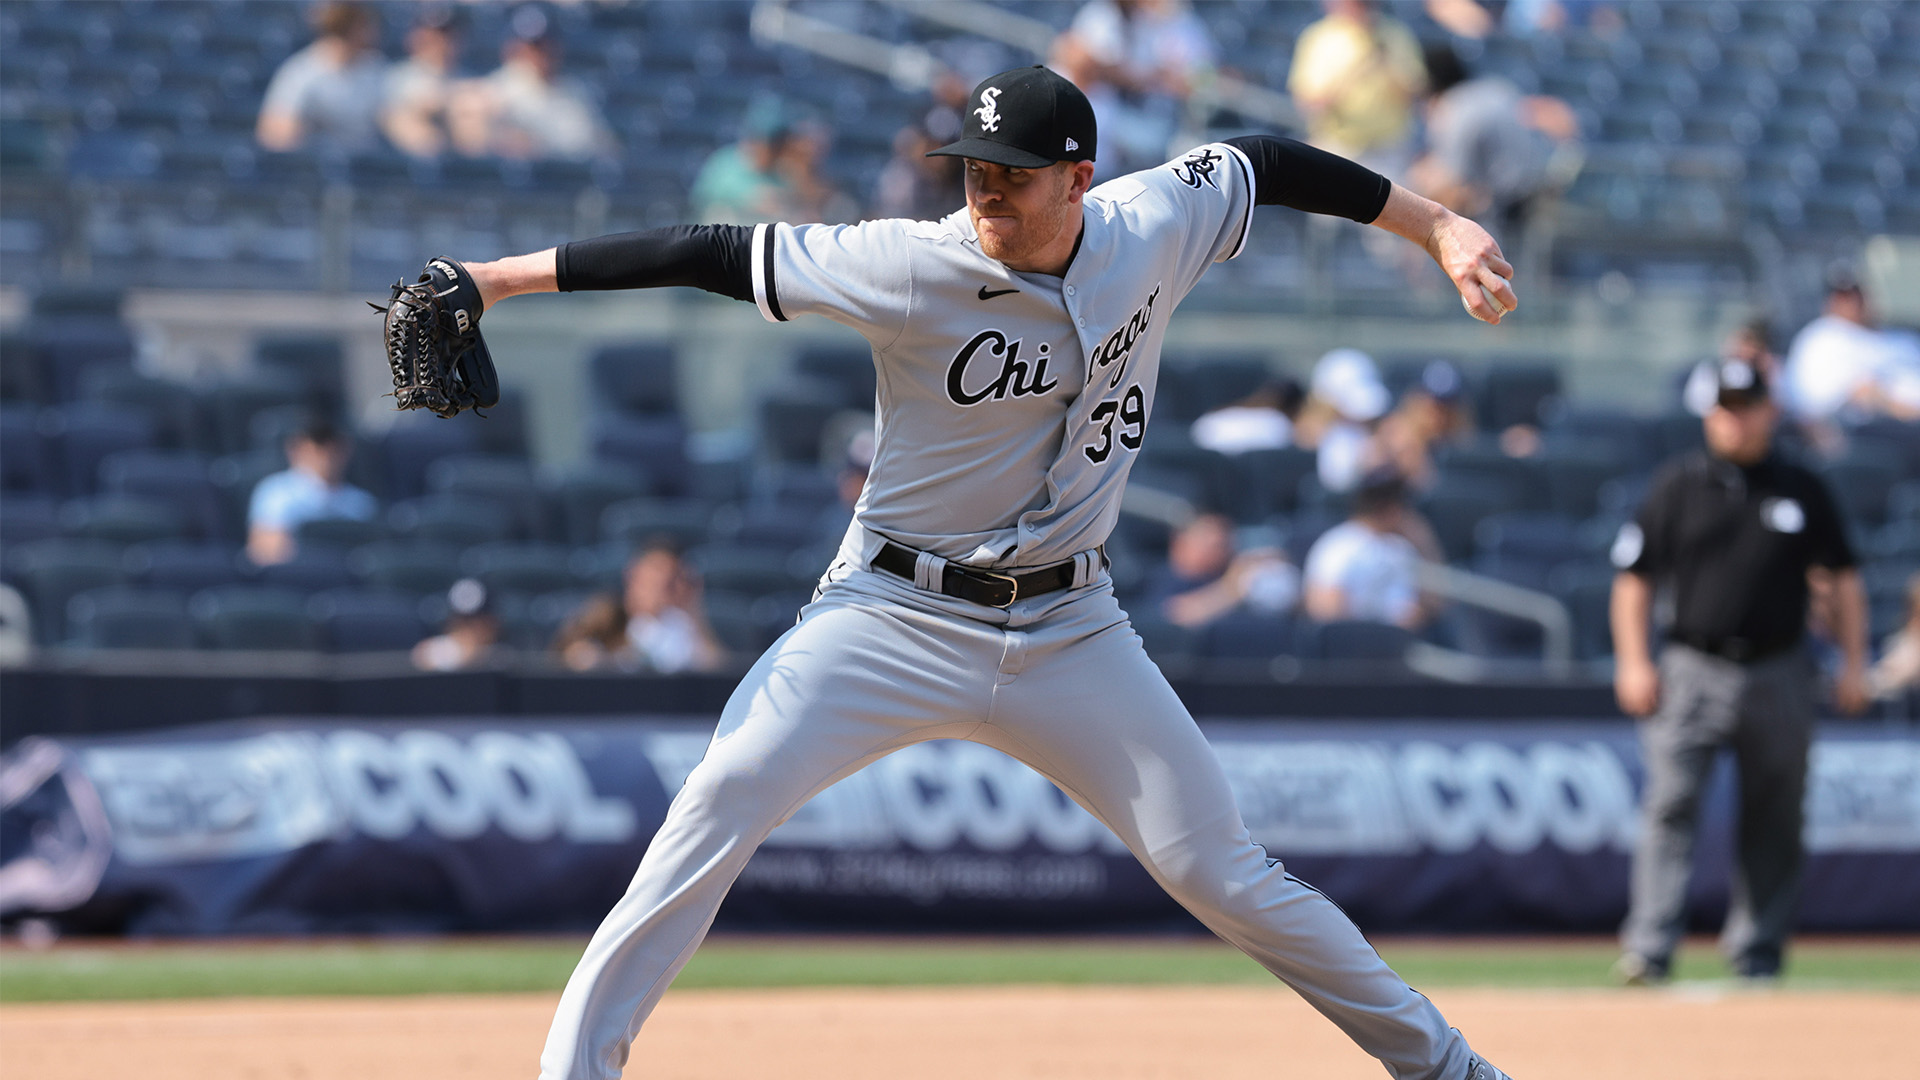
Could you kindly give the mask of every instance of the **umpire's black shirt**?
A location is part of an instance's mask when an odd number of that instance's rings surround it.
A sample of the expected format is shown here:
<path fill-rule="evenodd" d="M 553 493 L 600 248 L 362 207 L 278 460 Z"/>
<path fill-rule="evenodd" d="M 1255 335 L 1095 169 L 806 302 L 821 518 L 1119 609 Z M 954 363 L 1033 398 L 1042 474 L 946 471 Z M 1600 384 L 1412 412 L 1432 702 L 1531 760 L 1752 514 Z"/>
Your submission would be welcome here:
<path fill-rule="evenodd" d="M 1673 587 L 1674 612 L 1669 638 L 1743 663 L 1785 651 L 1799 643 L 1807 622 L 1808 592 L 1806 574 L 1811 565 L 1843 570 L 1856 564 L 1843 522 L 1829 491 L 1817 475 L 1774 454 L 1754 466 L 1740 466 L 1699 451 L 1672 461 L 1658 472 L 1634 522 L 1624 525 L 1611 553 L 1616 567 Z"/>

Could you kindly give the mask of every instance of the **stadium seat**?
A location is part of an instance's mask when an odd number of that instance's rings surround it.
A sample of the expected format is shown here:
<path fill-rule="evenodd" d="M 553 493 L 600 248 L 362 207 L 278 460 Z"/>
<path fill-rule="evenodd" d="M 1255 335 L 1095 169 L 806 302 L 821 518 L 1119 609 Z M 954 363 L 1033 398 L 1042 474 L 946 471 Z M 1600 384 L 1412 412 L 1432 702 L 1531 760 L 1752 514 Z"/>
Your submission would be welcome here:
<path fill-rule="evenodd" d="M 755 655 L 765 649 L 773 639 L 766 636 L 766 626 L 753 612 L 754 598 L 721 590 L 709 590 L 704 595 L 708 623 L 723 647 L 732 653 L 747 656 Z"/>
<path fill-rule="evenodd" d="M 309 614 L 303 594 L 289 589 L 244 585 L 214 587 L 195 594 L 188 601 L 200 638 L 212 648 L 235 650 L 316 650 L 322 643 L 319 628 Z"/>
<path fill-rule="evenodd" d="M 79 593 L 68 602 L 69 643 L 81 647 L 105 649 L 148 649 L 171 650 L 196 648 L 195 626 L 187 611 L 184 595 L 178 591 L 125 586 L 112 586 Z"/>
<path fill-rule="evenodd" d="M 1469 557 L 1473 551 L 1475 530 L 1480 521 L 1492 515 L 1513 509 L 1515 503 L 1511 486 L 1499 480 L 1480 476 L 1464 476 L 1443 474 L 1436 485 L 1416 501 L 1415 507 L 1429 522 L 1449 562 L 1458 562 Z"/>
<path fill-rule="evenodd" d="M 685 493 L 687 469 L 684 425 L 677 417 L 665 416 L 638 417 L 607 415 L 595 419 L 592 430 L 592 455 L 594 460 L 613 464 L 637 466 L 649 477 L 655 491 L 661 494 L 674 495 Z"/>
<path fill-rule="evenodd" d="M 536 543 L 490 543 L 475 546 L 463 553 L 460 562 L 461 571 L 482 581 L 493 594 L 518 593 L 526 596 L 575 588 L 580 585 L 572 550 L 563 545 Z"/>
<path fill-rule="evenodd" d="M 1820 471 L 1855 530 L 1875 528 L 1888 520 L 1889 497 L 1894 486 L 1903 479 L 1899 450 L 1886 445 L 1856 441 L 1845 459 L 1827 465 Z"/>
<path fill-rule="evenodd" d="M 1548 590 L 1567 606 L 1573 625 L 1575 657 L 1582 660 L 1592 660 L 1611 655 L 1613 650 L 1610 623 L 1611 590 L 1615 571 L 1605 563 L 1572 563 L 1553 569 L 1548 579 Z"/>
<path fill-rule="evenodd" d="M 172 506 L 186 523 L 193 536 L 207 540 L 231 539 L 230 524 L 220 493 L 210 478 L 208 460 L 197 452 L 136 450 L 113 454 L 100 464 L 102 487 L 108 492 L 152 499 Z"/>
<path fill-rule="evenodd" d="M 811 588 L 813 577 L 796 575 L 781 551 L 758 547 L 723 544 L 708 544 L 688 551 L 688 561 L 700 574 L 707 588 L 756 597 Z"/>
<path fill-rule="evenodd" d="M 0 498 L 0 545 L 11 546 L 50 538 L 59 535 L 58 503 L 50 496 L 36 493 L 11 492 Z"/>
<path fill-rule="evenodd" d="M 1293 619 L 1286 615 L 1268 615 L 1236 611 L 1223 616 L 1200 629 L 1200 657 L 1210 660 L 1269 660 L 1276 656 L 1293 654 L 1296 648 L 1296 632 Z"/>
<path fill-rule="evenodd" d="M 820 345 L 803 348 L 796 358 L 794 368 L 798 374 L 814 382 L 833 387 L 841 407 L 858 411 L 870 411 L 875 407 L 877 375 L 872 351 L 864 345 L 836 346 Z"/>
<path fill-rule="evenodd" d="M 309 612 L 319 627 L 324 647 L 335 653 L 397 651 L 408 650 L 431 633 L 422 617 L 420 599 L 402 593 L 346 588 L 322 592 L 309 599 Z"/>
<path fill-rule="evenodd" d="M 152 419 L 143 412 L 89 402 L 78 402 L 47 412 L 44 417 L 42 429 L 62 463 L 60 493 L 70 495 L 88 495 L 99 491 L 99 465 L 107 457 L 124 451 L 155 448 L 156 440 Z"/>
<path fill-rule="evenodd" d="M 60 401 L 70 402 L 78 400 L 90 374 L 98 370 L 131 367 L 136 345 L 124 325 L 118 319 L 81 316 L 45 318 L 37 312 L 29 321 L 25 333 L 33 355 L 49 376 L 48 381 Z"/>
<path fill-rule="evenodd" d="M 1624 455 L 1611 442 L 1590 442 L 1565 442 L 1552 444 L 1534 460 L 1544 480 L 1548 495 L 1546 506 L 1553 511 L 1570 518 L 1585 519 L 1600 511 L 1600 491 L 1608 483 L 1618 477 L 1635 471 L 1635 457 Z"/>
<path fill-rule="evenodd" d="M 631 546 L 643 543 L 655 536 L 666 536 L 685 546 L 697 545 L 707 539 L 713 511 L 710 505 L 701 500 L 648 498 L 626 500 L 609 506 L 603 513 L 600 525 L 600 540 Z"/>
<path fill-rule="evenodd" d="M 57 489 L 45 451 L 38 407 L 10 404 L 0 408 L 0 490 L 52 492 Z"/>
<path fill-rule="evenodd" d="M 426 493 L 426 473 L 433 463 L 444 457 L 479 453 L 480 437 L 476 425 L 483 421 L 465 416 L 449 420 L 427 415 L 403 417 L 365 449 L 379 461 L 385 481 L 383 486 L 390 499 L 408 499 Z"/>
<path fill-rule="evenodd" d="M 1588 552 L 1588 546 L 1575 519 L 1563 515 L 1547 513 L 1507 512 L 1488 516 L 1479 522 L 1474 531 L 1476 553 L 1480 556 L 1515 562 L 1543 564 L 1549 567 L 1576 559 Z"/>
<path fill-rule="evenodd" d="M 395 504 L 388 513 L 387 522 L 396 538 L 463 548 L 482 543 L 506 541 L 513 536 L 513 522 L 509 512 L 497 504 L 483 503 L 448 495 L 429 495 Z"/>
<path fill-rule="evenodd" d="M 186 595 L 211 587 L 239 583 L 252 568 L 250 563 L 245 563 L 238 547 L 227 544 L 187 540 L 163 540 L 133 546 L 127 549 L 124 558 L 126 572 L 132 580 L 150 588 L 174 590 Z"/>
<path fill-rule="evenodd" d="M 231 454 L 258 448 L 253 438 L 252 422 L 257 414 L 274 409 L 311 410 L 317 403 L 305 383 L 298 377 L 282 372 L 259 371 L 213 384 L 203 392 L 201 402 L 220 453 Z"/>
<path fill-rule="evenodd" d="M 601 517 L 607 507 L 624 500 L 646 496 L 651 488 L 645 471 L 636 466 L 599 462 L 584 462 L 549 478 L 543 488 L 558 510 L 564 539 L 575 545 L 587 545 L 597 542 Z"/>
<path fill-rule="evenodd" d="M 1509 456 L 1490 443 L 1484 442 L 1471 446 L 1445 448 L 1435 456 L 1442 484 L 1455 479 L 1473 479 L 1487 485 L 1497 485 L 1502 491 L 1502 510 L 1546 510 L 1550 508 L 1551 496 L 1544 466 L 1536 460 Z"/>
<path fill-rule="evenodd" d="M 1170 358 L 1162 364 L 1156 403 L 1156 419 L 1183 427 L 1207 412 L 1246 397 L 1272 376 L 1265 358 L 1246 356 L 1220 356 L 1193 361 Z"/>
<path fill-rule="evenodd" d="M 344 402 L 344 381 L 343 352 L 340 337 L 332 335 L 301 335 L 288 334 L 265 336 L 255 341 L 253 359 L 259 370 L 292 376 L 305 387 L 309 398 L 319 407 L 329 412 L 337 411 Z"/>
<path fill-rule="evenodd" d="M 378 520 L 362 520 L 347 518 L 320 518 L 301 523 L 294 531 L 296 545 L 302 550 L 320 548 L 348 551 L 387 538 L 388 530 L 384 523 Z"/>
<path fill-rule="evenodd" d="M 283 562 L 257 567 L 252 576 L 260 585 L 285 589 L 305 594 L 349 586 L 356 580 L 347 553 L 341 549 L 322 546 L 305 546 L 297 549 L 293 557 Z"/>
<path fill-rule="evenodd" d="M 113 494 L 66 500 L 60 507 L 60 522 L 63 535 L 76 538 L 103 541 L 120 545 L 135 544 L 156 540 L 186 538 L 193 533 L 183 515 L 174 507 L 158 500 L 136 496 Z"/>
<path fill-rule="evenodd" d="M 462 574 L 458 564 L 458 549 L 452 546 L 418 541 L 384 540 L 363 546 L 350 553 L 349 562 L 359 581 L 368 587 L 418 596 L 444 594 Z"/>
<path fill-rule="evenodd" d="M 523 459 L 492 455 L 459 455 L 440 458 L 428 468 L 426 476 L 427 491 L 445 496 L 498 506 L 509 516 L 514 535 L 527 541 L 544 541 L 552 535 L 545 499 L 537 484 L 531 463 Z"/>
<path fill-rule="evenodd" d="M 823 439 L 830 421 L 843 407 L 831 390 L 807 390 L 797 387 L 788 387 L 781 393 L 763 400 L 758 408 L 758 431 L 762 455 L 768 460 L 786 463 L 820 463 L 823 459 Z"/>
<path fill-rule="evenodd" d="M 1150 658 L 1164 669 L 1170 668 L 1179 669 L 1192 662 L 1200 652 L 1199 635 L 1193 630 L 1171 622 L 1152 611 L 1130 611 L 1130 622 Z"/>
<path fill-rule="evenodd" d="M 1291 514 L 1299 509 L 1302 480 L 1316 473 L 1317 459 L 1313 451 L 1298 447 L 1251 451 L 1228 458 L 1226 468 L 1231 480 L 1222 508 L 1241 523 L 1250 523 L 1277 514 Z"/>
<path fill-rule="evenodd" d="M 672 416 L 678 410 L 677 361 L 673 346 L 664 342 L 629 342 L 602 346 L 591 355 L 588 365 L 596 405 L 639 416 Z"/>
<path fill-rule="evenodd" d="M 1356 620 L 1342 620 L 1322 623 L 1311 620 L 1301 620 L 1296 641 L 1297 652 L 1303 659 L 1400 661 L 1416 639 L 1414 635 L 1404 628 L 1384 623 Z"/>
<path fill-rule="evenodd" d="M 132 369 L 108 368 L 89 374 L 83 399 L 144 413 L 149 417 L 156 435 L 156 445 L 171 450 L 218 452 L 217 440 L 201 418 L 198 400 L 193 390 L 183 383 L 142 374 Z"/>
<path fill-rule="evenodd" d="M 36 634 L 41 644 L 53 644 L 67 637 L 66 617 L 69 599 L 83 591 L 126 583 L 127 576 L 118 546 L 93 541 L 51 539 L 21 545 L 9 553 L 8 576 L 19 582 L 32 607 Z"/>
<path fill-rule="evenodd" d="M 1492 368 L 1481 378 L 1476 403 L 1476 419 L 1483 430 L 1497 432 L 1514 425 L 1541 425 L 1547 416 L 1542 408 L 1557 399 L 1562 389 L 1559 369 L 1544 365 L 1500 365 Z"/>

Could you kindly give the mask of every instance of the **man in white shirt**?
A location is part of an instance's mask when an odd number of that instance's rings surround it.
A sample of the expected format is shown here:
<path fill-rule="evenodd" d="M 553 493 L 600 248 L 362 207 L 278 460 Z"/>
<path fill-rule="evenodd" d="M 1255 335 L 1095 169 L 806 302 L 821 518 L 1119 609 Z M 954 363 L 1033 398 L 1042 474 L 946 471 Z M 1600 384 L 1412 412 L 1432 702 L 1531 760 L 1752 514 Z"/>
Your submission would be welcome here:
<path fill-rule="evenodd" d="M 1354 493 L 1350 520 L 1326 532 L 1311 548 L 1304 568 L 1304 610 L 1318 621 L 1353 620 L 1379 621 L 1417 630 L 1432 615 L 1418 588 L 1417 572 L 1420 556 L 1414 545 L 1401 533 L 1405 492 L 1404 483 L 1397 474 L 1382 470 L 1369 474 Z"/>
<path fill-rule="evenodd" d="M 484 78 L 468 85 L 473 92 L 457 95 L 451 115 L 456 142 L 464 153 L 528 160 L 541 159 L 586 160 L 611 153 L 615 142 L 595 101 L 583 83 L 558 74 L 562 45 L 545 12 L 528 5 L 516 10 L 510 18 L 511 36 L 503 49 L 503 65 Z"/>
<path fill-rule="evenodd" d="M 255 488 L 249 505 L 247 554 L 258 566 L 284 562 L 296 555 L 294 533 L 307 521 L 334 518 L 370 521 L 379 509 L 373 495 L 344 481 L 345 471 L 352 449 L 345 435 L 326 420 L 314 421 L 287 440 L 285 448 L 290 468 L 263 478 Z"/>
<path fill-rule="evenodd" d="M 1833 278 L 1823 314 L 1801 330 L 1791 345 L 1786 367 L 1789 405 L 1802 422 L 1832 421 L 1849 412 L 1860 416 L 1891 415 L 1904 420 L 1920 420 L 1920 345 L 1910 338 L 1876 329 L 1862 285 L 1847 275 Z"/>

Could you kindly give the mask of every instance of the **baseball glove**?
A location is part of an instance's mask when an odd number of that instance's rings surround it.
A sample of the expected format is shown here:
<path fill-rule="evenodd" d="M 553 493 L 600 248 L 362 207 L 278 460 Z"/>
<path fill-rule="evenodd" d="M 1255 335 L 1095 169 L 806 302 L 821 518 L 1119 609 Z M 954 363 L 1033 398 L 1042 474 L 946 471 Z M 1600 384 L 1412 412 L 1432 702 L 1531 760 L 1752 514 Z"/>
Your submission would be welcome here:
<path fill-rule="evenodd" d="M 482 308 L 480 292 L 464 266 L 455 260 L 439 257 L 430 260 L 414 284 L 394 283 L 389 306 L 369 305 L 384 313 L 384 341 L 392 374 L 396 407 L 403 410 L 424 408 L 442 417 L 452 417 L 464 410 L 490 407 L 498 403 L 499 391 L 497 375 L 487 347 L 477 327 Z"/>

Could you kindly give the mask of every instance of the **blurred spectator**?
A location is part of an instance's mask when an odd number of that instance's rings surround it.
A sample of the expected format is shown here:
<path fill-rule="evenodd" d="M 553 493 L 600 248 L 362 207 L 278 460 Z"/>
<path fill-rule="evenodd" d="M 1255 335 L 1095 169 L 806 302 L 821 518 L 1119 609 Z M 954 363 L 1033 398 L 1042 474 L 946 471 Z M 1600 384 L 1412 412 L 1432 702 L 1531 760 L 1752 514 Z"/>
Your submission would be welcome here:
<path fill-rule="evenodd" d="M 1374 426 L 1392 402 L 1371 357 L 1357 349 L 1342 348 L 1330 351 L 1317 361 L 1310 383 L 1310 395 L 1295 426 L 1295 442 L 1317 451 L 1317 472 L 1323 488 L 1338 492 L 1351 490 L 1379 454 L 1373 443 Z"/>
<path fill-rule="evenodd" d="M 1882 646 L 1881 657 L 1870 671 L 1869 679 L 1872 695 L 1881 700 L 1896 698 L 1905 693 L 1920 690 L 1920 572 L 1908 578 L 1906 587 L 1907 613 L 1905 623 L 1885 640 Z"/>
<path fill-rule="evenodd" d="M 1206 76 L 1215 64 L 1216 46 L 1203 22 L 1180 0 L 1092 0 L 1081 7 L 1070 26 L 1054 42 L 1051 64 L 1086 93 L 1094 108 L 1101 139 L 1101 175 L 1110 177 L 1160 164 L 1176 149 L 1170 146 L 1183 117 L 1185 105 L 1196 81 Z"/>
<path fill-rule="evenodd" d="M 1202 415 L 1191 426 L 1191 436 L 1195 444 L 1205 449 L 1231 455 L 1262 449 L 1277 449 L 1293 445 L 1293 424 L 1304 403 L 1305 391 L 1295 380 L 1280 377 L 1267 382 L 1245 398 Z"/>
<path fill-rule="evenodd" d="M 1574 28 L 1586 27 L 1602 37 L 1614 34 L 1624 27 L 1624 21 L 1616 6 L 1608 0 L 1508 0 L 1502 19 L 1506 29 L 1515 35 L 1558 34 Z"/>
<path fill-rule="evenodd" d="M 896 133 L 893 143 L 893 156 L 879 174 L 874 190 L 874 212 L 877 217 L 937 220 L 963 207 L 965 198 L 960 158 L 948 156 L 927 157 L 926 153 L 951 140 L 936 139 L 925 127 L 915 124 L 904 127 Z"/>
<path fill-rule="evenodd" d="M 748 109 L 738 141 L 715 151 L 702 166 L 689 195 L 695 219 L 707 223 L 746 224 L 780 220 L 793 201 L 788 182 L 778 169 L 780 156 L 792 134 L 791 122 L 783 105 L 776 99 L 760 97 Z"/>
<path fill-rule="evenodd" d="M 1299 574 L 1277 547 L 1263 546 L 1238 552 L 1232 522 L 1221 514 L 1202 514 L 1176 532 L 1169 546 L 1168 560 L 1148 584 L 1148 597 L 1170 621 L 1189 628 L 1206 625 L 1239 608 L 1267 614 L 1289 612 L 1299 600 Z"/>
<path fill-rule="evenodd" d="M 343 149 L 360 150 L 378 144 L 379 118 L 385 92 L 386 62 L 377 50 L 378 26 L 375 14 L 361 3 L 327 2 L 314 6 L 310 16 L 318 38 L 283 62 L 267 86 L 256 127 L 256 139 L 265 149 L 284 152 L 322 141 Z"/>
<path fill-rule="evenodd" d="M 1434 613 L 1418 588 L 1418 566 L 1422 556 L 1406 535 L 1405 481 L 1388 468 L 1370 472 L 1354 492 L 1350 517 L 1317 540 L 1307 556 L 1304 573 L 1304 609 L 1316 621 L 1370 620 L 1418 630 Z"/>
<path fill-rule="evenodd" d="M 1455 37 L 1482 39 L 1492 32 L 1495 22 L 1493 15 L 1476 0 L 1427 0 L 1424 6 L 1427 16 Z"/>
<path fill-rule="evenodd" d="M 500 626 L 485 585 L 475 578 L 462 578 L 453 584 L 447 594 L 448 612 L 442 633 L 419 642 L 411 652 L 414 667 L 426 671 L 456 671 L 479 666 L 486 661 L 499 640 Z"/>
<path fill-rule="evenodd" d="M 1518 237 L 1536 197 L 1556 186 L 1552 164 L 1557 148 L 1576 139 L 1579 121 L 1566 102 L 1548 96 L 1523 94 L 1515 84 L 1498 76 L 1473 77 L 1449 43 L 1430 46 L 1425 55 L 1429 92 L 1425 105 L 1426 150 L 1409 173 L 1413 188 L 1458 213 L 1480 220 L 1509 246 Z"/>
<path fill-rule="evenodd" d="M 1297 40 L 1287 85 L 1303 115 L 1312 144 L 1358 161 L 1391 177 L 1402 175 L 1410 159 L 1409 144 L 1414 119 L 1413 106 L 1427 82 L 1418 42 L 1406 26 L 1377 12 L 1371 0 L 1323 0 L 1327 16 L 1307 27 Z"/>
<path fill-rule="evenodd" d="M 349 438 L 329 421 L 318 419 L 309 422 L 284 443 L 289 469 L 264 477 L 255 487 L 249 504 L 247 554 L 257 566 L 285 562 L 296 554 L 294 535 L 300 525 L 313 520 L 339 518 L 364 521 L 373 519 L 379 508 L 373 495 L 344 481 L 344 475 L 352 450 Z"/>
<path fill-rule="evenodd" d="M 1471 442 L 1476 431 L 1466 395 L 1464 377 L 1451 362 L 1436 359 L 1423 367 L 1419 381 L 1405 392 L 1398 407 L 1381 422 L 1375 436 L 1373 460 L 1367 466 L 1390 465 L 1414 488 L 1424 490 L 1432 485 L 1438 474 L 1433 458 L 1437 448 Z"/>
<path fill-rule="evenodd" d="M 451 145 L 449 110 L 454 95 L 455 75 L 460 48 L 459 27 L 455 9 L 444 3 L 421 3 L 416 21 L 407 38 L 408 59 L 394 65 L 387 75 L 382 126 L 390 142 L 401 151 L 417 157 L 437 157 Z"/>
<path fill-rule="evenodd" d="M 664 674 L 716 670 L 724 664 L 726 655 L 707 624 L 699 579 L 669 540 L 650 541 L 626 564 L 623 597 L 598 596 L 589 600 L 562 629 L 555 646 L 566 666 L 581 671 L 607 666 L 625 669 L 642 669 Z"/>
<path fill-rule="evenodd" d="M 822 222 L 843 223 L 859 218 L 859 207 L 822 173 L 821 164 L 831 146 L 831 132 L 825 125 L 816 121 L 803 121 L 795 125 L 779 148 L 774 161 L 775 171 L 785 183 L 787 205 L 778 220 L 794 223 Z"/>
<path fill-rule="evenodd" d="M 1832 275 L 1824 313 L 1801 330 L 1791 345 L 1786 365 L 1787 397 L 1794 415 L 1803 422 L 1822 422 L 1887 415 L 1904 420 L 1920 420 L 1920 341 L 1909 335 L 1878 330 L 1862 285 L 1848 273 Z"/>
<path fill-rule="evenodd" d="M 0 666 L 23 663 L 32 652 L 32 623 L 29 607 L 23 595 L 10 585 L 0 584 Z"/>
<path fill-rule="evenodd" d="M 876 439 L 871 429 L 859 433 L 849 440 L 836 481 L 836 500 L 821 510 L 816 537 L 822 544 L 838 545 L 847 533 L 859 500 L 864 492 L 876 448 Z"/>
<path fill-rule="evenodd" d="M 514 10 L 509 21 L 510 35 L 502 50 L 503 64 L 488 76 L 462 87 L 448 112 L 457 146 L 468 155 L 526 159 L 584 160 L 613 153 L 614 140 L 589 89 L 580 81 L 558 75 L 563 49 L 550 17 L 540 7 L 529 5 Z"/>

